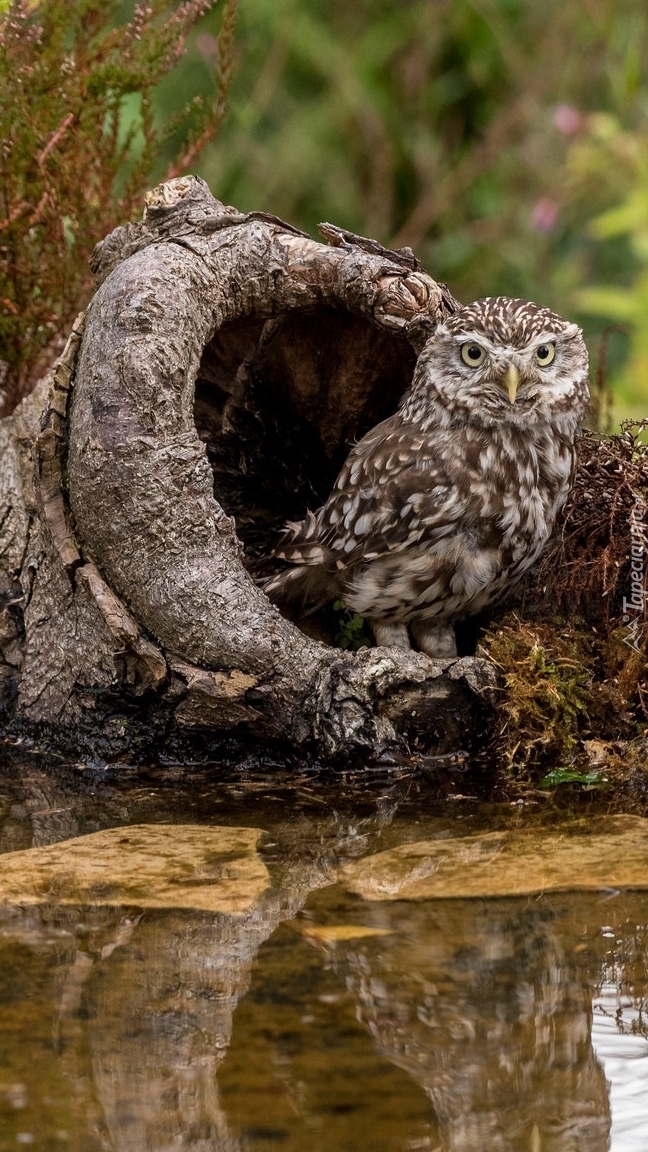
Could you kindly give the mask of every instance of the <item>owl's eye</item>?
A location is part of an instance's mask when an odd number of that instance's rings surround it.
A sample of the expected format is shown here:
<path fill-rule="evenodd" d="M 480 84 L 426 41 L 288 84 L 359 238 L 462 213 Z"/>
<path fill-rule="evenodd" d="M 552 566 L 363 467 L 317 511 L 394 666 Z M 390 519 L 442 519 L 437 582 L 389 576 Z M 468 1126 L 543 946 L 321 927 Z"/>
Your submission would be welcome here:
<path fill-rule="evenodd" d="M 486 354 L 484 349 L 479 345 L 475 343 L 466 343 L 461 346 L 460 352 L 463 362 L 472 367 L 477 367 L 484 361 Z"/>
<path fill-rule="evenodd" d="M 552 363 L 555 357 L 555 344 L 551 343 L 541 344 L 536 350 L 536 359 L 539 365 L 544 367 Z"/>

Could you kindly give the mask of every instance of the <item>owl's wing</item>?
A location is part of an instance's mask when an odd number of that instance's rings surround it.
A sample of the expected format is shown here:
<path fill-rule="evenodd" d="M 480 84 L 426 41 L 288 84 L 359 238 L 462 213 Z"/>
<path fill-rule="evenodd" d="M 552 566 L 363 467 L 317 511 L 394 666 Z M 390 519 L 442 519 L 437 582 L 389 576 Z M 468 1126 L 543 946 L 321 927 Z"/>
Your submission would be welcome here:
<path fill-rule="evenodd" d="M 454 531 L 463 511 L 462 502 L 444 464 L 444 452 L 440 439 L 415 433 L 412 429 L 394 428 L 393 418 L 373 430 L 352 450 L 325 505 L 303 522 L 277 554 L 292 563 L 324 565 L 327 569 L 340 571 L 359 563 L 404 550 L 424 537 L 431 542 Z"/>

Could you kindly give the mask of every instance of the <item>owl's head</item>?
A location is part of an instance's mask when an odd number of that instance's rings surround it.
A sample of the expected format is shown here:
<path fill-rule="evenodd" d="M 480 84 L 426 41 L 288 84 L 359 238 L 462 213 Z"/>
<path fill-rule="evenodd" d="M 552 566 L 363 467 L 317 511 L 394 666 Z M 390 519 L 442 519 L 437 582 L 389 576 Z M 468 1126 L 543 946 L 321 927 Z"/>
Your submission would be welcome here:
<path fill-rule="evenodd" d="M 526 301 L 504 297 L 489 297 L 463 307 L 438 327 L 419 357 L 410 397 L 411 407 L 437 400 L 449 419 L 469 419 L 490 427 L 502 422 L 531 426 L 540 422 L 562 420 L 567 424 L 580 421 L 588 401 L 588 354 L 579 328 L 548 309 Z"/>

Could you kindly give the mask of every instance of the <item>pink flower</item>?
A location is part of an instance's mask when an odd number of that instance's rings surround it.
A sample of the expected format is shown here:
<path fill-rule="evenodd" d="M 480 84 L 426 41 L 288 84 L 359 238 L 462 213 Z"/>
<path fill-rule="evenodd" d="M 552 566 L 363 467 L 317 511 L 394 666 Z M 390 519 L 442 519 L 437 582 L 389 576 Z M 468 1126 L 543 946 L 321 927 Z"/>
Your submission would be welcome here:
<path fill-rule="evenodd" d="M 196 38 L 196 45 L 204 60 L 208 63 L 212 63 L 218 58 L 218 41 L 214 36 L 207 32 L 199 32 Z"/>
<path fill-rule="evenodd" d="M 556 200 L 548 196 L 538 198 L 531 212 L 531 223 L 533 228 L 537 231 L 544 233 L 551 232 L 557 221 L 559 210 L 559 206 Z"/>
<path fill-rule="evenodd" d="M 579 110 L 575 106 L 565 103 L 558 104 L 554 111 L 553 120 L 554 124 L 561 133 L 566 136 L 574 136 L 579 130 L 582 123 L 582 116 Z"/>

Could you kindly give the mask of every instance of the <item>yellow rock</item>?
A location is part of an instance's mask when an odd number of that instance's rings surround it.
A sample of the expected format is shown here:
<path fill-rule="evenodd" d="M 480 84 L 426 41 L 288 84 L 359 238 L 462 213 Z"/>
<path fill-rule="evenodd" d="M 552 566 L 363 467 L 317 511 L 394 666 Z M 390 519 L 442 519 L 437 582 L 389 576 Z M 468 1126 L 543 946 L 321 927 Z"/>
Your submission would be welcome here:
<path fill-rule="evenodd" d="M 648 889 L 648 820 L 630 815 L 595 818 L 587 828 L 582 825 L 549 831 L 531 828 L 406 844 L 347 865 L 341 870 L 340 879 L 351 892 L 370 900 L 514 896 L 561 890 Z"/>
<path fill-rule="evenodd" d="M 141 908 L 188 908 L 234 915 L 246 913 L 269 885 L 269 873 L 255 850 L 262 831 L 256 828 L 157 824 L 115 828 L 42 847 L 3 854 L 0 858 L 0 904 L 57 904 L 134 905 Z"/>
<path fill-rule="evenodd" d="M 376 936 L 390 935 L 390 930 L 361 925 L 348 924 L 328 925 L 307 925 L 297 924 L 298 929 L 303 936 L 321 943 L 332 943 Z"/>

